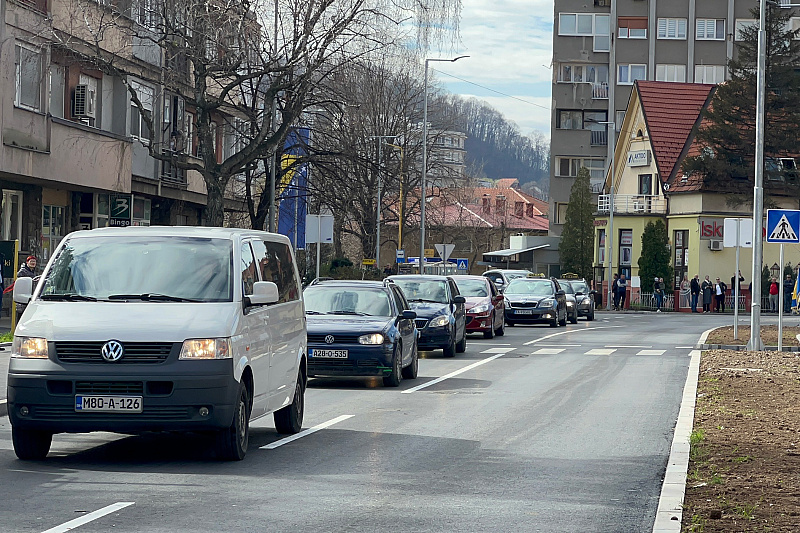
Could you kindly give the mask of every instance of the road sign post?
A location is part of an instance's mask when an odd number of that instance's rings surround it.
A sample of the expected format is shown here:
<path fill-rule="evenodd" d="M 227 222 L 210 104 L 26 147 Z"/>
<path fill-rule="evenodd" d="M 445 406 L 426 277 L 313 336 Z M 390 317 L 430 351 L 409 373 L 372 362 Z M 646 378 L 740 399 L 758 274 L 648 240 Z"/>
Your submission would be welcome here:
<path fill-rule="evenodd" d="M 780 243 L 780 249 L 779 260 L 781 271 L 781 278 L 779 284 L 778 337 L 778 351 L 782 349 L 783 316 L 784 304 L 783 274 L 784 262 L 784 246 L 786 243 L 795 244 L 800 243 L 800 210 L 770 209 L 767 214 L 766 242 L 771 243 Z"/>
<path fill-rule="evenodd" d="M 436 244 L 435 248 L 442 261 L 446 263 L 455 247 L 455 244 Z"/>
<path fill-rule="evenodd" d="M 460 271 L 468 272 L 469 268 L 469 260 L 465 258 L 458 258 L 460 259 L 456 259 L 457 270 Z"/>
<path fill-rule="evenodd" d="M 736 247 L 736 265 L 734 275 L 735 283 L 732 289 L 734 296 L 734 339 L 738 339 L 738 319 L 739 295 L 740 247 L 748 247 L 752 248 L 752 219 L 748 218 L 724 218 L 723 247 Z"/>

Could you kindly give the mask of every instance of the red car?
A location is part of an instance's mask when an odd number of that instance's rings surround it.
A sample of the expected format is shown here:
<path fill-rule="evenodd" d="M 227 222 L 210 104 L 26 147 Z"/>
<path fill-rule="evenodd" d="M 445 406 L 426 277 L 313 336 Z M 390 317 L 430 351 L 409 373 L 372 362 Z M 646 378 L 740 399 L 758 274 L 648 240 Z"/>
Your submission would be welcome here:
<path fill-rule="evenodd" d="M 486 339 L 504 335 L 504 326 L 505 306 L 503 297 L 493 282 L 484 276 L 470 275 L 456 275 L 452 276 L 460 292 L 466 299 L 466 333 L 482 333 Z"/>

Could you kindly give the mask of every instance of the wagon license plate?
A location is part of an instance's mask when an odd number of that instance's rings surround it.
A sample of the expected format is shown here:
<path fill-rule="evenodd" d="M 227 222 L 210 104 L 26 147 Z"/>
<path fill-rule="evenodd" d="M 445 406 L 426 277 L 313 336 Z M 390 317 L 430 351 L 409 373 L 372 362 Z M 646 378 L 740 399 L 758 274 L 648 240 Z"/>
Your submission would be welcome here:
<path fill-rule="evenodd" d="M 142 413 L 142 396 L 103 396 L 93 395 L 89 396 L 83 395 L 75 395 L 75 412 L 111 412 Z"/>
<path fill-rule="evenodd" d="M 533 314 L 532 310 L 518 310 L 517 309 L 516 314 L 522 314 L 529 315 Z"/>
<path fill-rule="evenodd" d="M 348 350 L 319 349 L 311 349 L 311 357 L 320 358 L 348 359 Z"/>

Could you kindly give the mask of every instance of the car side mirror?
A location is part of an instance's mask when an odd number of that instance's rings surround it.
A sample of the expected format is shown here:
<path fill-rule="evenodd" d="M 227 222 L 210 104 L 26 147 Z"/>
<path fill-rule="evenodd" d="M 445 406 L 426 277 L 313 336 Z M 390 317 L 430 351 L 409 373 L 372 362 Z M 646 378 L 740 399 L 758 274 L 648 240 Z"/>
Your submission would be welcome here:
<path fill-rule="evenodd" d="M 591 290 L 590 289 L 589 294 L 593 296 L 598 294 L 598 291 L 596 290 Z"/>
<path fill-rule="evenodd" d="M 562 296 L 566 294 L 564 290 L 558 290 L 556 293 L 557 296 Z"/>
<path fill-rule="evenodd" d="M 403 319 L 409 319 L 411 320 L 416 319 L 417 315 L 415 311 L 409 310 L 403 310 L 400 316 Z"/>
<path fill-rule="evenodd" d="M 460 295 L 453 297 L 453 303 L 456 304 L 464 304 L 466 301 L 465 297 Z"/>
<path fill-rule="evenodd" d="M 576 298 L 578 296 L 582 296 L 584 293 L 581 291 L 579 291 L 575 293 Z"/>
<path fill-rule="evenodd" d="M 273 282 L 265 281 L 254 282 L 253 289 L 253 294 L 246 296 L 249 305 L 260 305 L 276 303 L 279 299 L 279 295 L 277 285 Z"/>
<path fill-rule="evenodd" d="M 33 279 L 29 277 L 23 277 L 16 280 L 13 287 L 13 298 L 14 302 L 22 304 L 27 304 L 31 299 L 33 287 Z"/>

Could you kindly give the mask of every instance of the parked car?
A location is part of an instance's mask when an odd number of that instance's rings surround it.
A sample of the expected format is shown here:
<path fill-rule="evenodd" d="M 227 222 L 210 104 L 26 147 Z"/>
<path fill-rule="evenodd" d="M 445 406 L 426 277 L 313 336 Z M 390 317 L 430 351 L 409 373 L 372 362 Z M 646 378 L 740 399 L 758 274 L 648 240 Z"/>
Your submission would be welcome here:
<path fill-rule="evenodd" d="M 419 331 L 419 349 L 424 350 L 442 349 L 445 357 L 452 357 L 457 353 L 462 353 L 467 349 L 465 301 L 452 277 L 431 275 L 400 275 L 387 278 L 397 284 L 402 290 L 411 308 L 417 313 L 416 326 Z"/>
<path fill-rule="evenodd" d="M 522 278 L 534 275 L 531 271 L 527 270 L 493 269 L 485 272 L 481 275 L 488 278 L 494 282 L 500 292 L 502 293 L 508 285 L 511 280 L 519 278 Z"/>
<path fill-rule="evenodd" d="M 555 279 L 535 278 L 518 278 L 511 281 L 504 292 L 506 311 L 505 310 L 506 323 L 510 326 L 520 323 L 548 322 L 551 327 L 564 326 L 567 320 L 567 310 L 565 293 Z"/>
<path fill-rule="evenodd" d="M 129 434 L 154 431 L 214 431 L 218 455 L 225 459 L 242 460 L 248 449 L 250 420 L 273 414 L 278 433 L 297 433 L 302 427 L 306 381 L 306 331 L 300 281 L 290 243 L 285 236 L 252 230 L 193 227 L 130 227 L 71 232 L 58 244 L 35 289 L 30 278 L 18 278 L 13 289 L 13 301 L 27 305 L 15 332 L 8 374 L 8 406 L 14 449 L 20 459 L 42 459 L 48 454 L 53 433 L 107 431 Z"/>
<path fill-rule="evenodd" d="M 461 294 L 466 299 L 465 306 L 467 320 L 466 327 L 468 333 L 483 333 L 484 338 L 491 339 L 496 335 L 500 336 L 504 335 L 505 306 L 503 296 L 491 280 L 485 276 L 465 275 L 452 276 Z"/>
<path fill-rule="evenodd" d="M 308 376 L 379 376 L 383 378 L 384 386 L 397 387 L 403 378 L 413 379 L 417 377 L 418 367 L 418 335 L 415 324 L 416 313 L 410 309 L 401 291 L 395 284 L 372 281 L 333 280 L 314 283 L 305 289 L 304 296 L 308 335 Z"/>
<path fill-rule="evenodd" d="M 589 322 L 595 319 L 595 298 L 597 291 L 590 289 L 588 284 L 584 278 L 579 279 L 573 279 L 563 280 L 567 283 L 561 285 L 569 284 L 572 288 L 576 302 L 577 317 L 585 317 Z"/>

